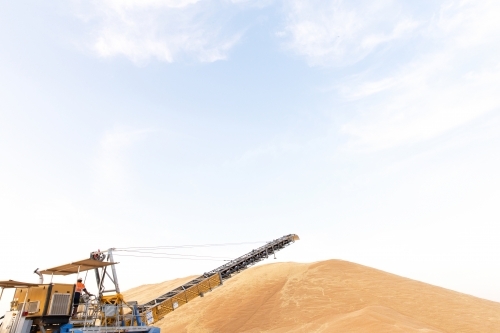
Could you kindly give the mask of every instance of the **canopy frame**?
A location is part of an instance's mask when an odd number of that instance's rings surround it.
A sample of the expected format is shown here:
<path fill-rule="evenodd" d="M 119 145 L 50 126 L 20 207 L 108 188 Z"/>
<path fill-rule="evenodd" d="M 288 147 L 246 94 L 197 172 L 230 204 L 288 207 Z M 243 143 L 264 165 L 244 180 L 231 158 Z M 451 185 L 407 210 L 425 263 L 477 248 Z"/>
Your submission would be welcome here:
<path fill-rule="evenodd" d="M 1 300 L 3 295 L 4 289 L 15 288 L 27 288 L 33 286 L 37 286 L 40 284 L 35 284 L 26 282 L 22 282 L 13 280 L 3 280 L 5 281 L 0 281 L 0 289 L 1 287 L 0 294 L 0 300 Z"/>
<path fill-rule="evenodd" d="M 101 268 L 112 265 L 117 264 L 116 262 L 107 262 L 91 259 L 89 258 L 81 260 L 58 266 L 50 268 L 40 271 L 41 274 L 48 275 L 62 275 L 64 276 L 72 274 L 78 274 L 85 271 Z"/>

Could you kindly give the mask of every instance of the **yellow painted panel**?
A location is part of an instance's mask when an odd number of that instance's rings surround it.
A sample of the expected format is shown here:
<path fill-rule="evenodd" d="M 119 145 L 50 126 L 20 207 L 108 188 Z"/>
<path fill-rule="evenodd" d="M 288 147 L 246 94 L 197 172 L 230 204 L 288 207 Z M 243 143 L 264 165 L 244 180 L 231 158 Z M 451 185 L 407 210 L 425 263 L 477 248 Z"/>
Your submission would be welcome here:
<path fill-rule="evenodd" d="M 52 287 L 50 295 L 50 300 L 52 299 L 54 294 L 69 294 L 73 295 L 75 287 L 75 285 L 73 284 L 53 284 Z M 70 305 L 68 309 L 67 315 L 71 315 L 72 307 L 72 305 Z M 71 296 L 71 304 L 73 303 L 73 296 Z M 50 305 L 50 302 L 47 305 L 47 309 Z"/>
<path fill-rule="evenodd" d="M 25 311 L 29 310 L 28 309 L 28 304 L 32 302 L 38 302 L 38 311 L 33 313 L 28 313 L 27 317 L 38 317 L 43 315 L 45 309 L 48 302 L 47 297 L 49 292 L 50 286 L 48 285 L 41 285 L 34 287 L 29 287 L 29 291 L 27 304 L 25 306 Z"/>
<path fill-rule="evenodd" d="M 205 293 L 222 284 L 221 281 L 220 276 L 217 274 L 213 276 L 204 280 L 193 286 L 192 286 L 185 290 L 180 292 L 177 294 L 154 306 L 151 310 L 153 314 L 154 322 L 155 322 L 163 318 L 164 316 L 197 297 L 202 293 Z M 145 312 L 142 316 L 144 322 L 146 322 Z"/>
<path fill-rule="evenodd" d="M 29 311 L 29 304 L 32 303 L 35 308 L 36 307 L 38 311 L 28 313 L 27 317 L 30 318 L 43 316 L 47 309 L 50 303 L 50 301 L 54 293 L 67 293 L 73 295 L 74 288 L 73 284 L 46 284 L 42 285 L 34 286 L 26 288 L 16 288 L 11 306 L 11 310 L 17 310 L 20 303 L 22 303 L 26 300 L 24 311 Z M 38 304 L 33 303 L 38 301 Z M 69 309 L 68 314 L 69 316 Z"/>

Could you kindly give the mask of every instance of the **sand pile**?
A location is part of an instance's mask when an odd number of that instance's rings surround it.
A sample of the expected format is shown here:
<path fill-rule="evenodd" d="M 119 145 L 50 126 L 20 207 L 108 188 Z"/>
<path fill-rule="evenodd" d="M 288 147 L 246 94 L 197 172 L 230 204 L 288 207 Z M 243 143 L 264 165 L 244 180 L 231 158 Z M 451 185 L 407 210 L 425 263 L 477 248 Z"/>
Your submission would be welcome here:
<path fill-rule="evenodd" d="M 279 263 L 260 266 L 249 269 L 226 281 L 224 285 L 178 309 L 156 324 L 164 332 L 245 332 L 249 333 L 264 332 L 274 333 L 289 332 L 385 332 L 417 332 L 421 333 L 450 332 L 456 333 L 461 332 L 500 332 L 500 304 L 419 282 L 353 263 L 337 260 L 330 260 L 311 264 Z M 141 286 L 125 293 L 127 300 L 147 301 L 184 282 L 190 281 L 191 277 L 154 285 Z"/>

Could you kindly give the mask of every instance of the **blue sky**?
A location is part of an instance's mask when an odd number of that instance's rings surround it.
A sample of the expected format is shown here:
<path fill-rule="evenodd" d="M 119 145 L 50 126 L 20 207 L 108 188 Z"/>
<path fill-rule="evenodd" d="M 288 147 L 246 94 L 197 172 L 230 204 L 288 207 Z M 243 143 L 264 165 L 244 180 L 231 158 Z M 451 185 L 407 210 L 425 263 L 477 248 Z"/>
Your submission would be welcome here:
<path fill-rule="evenodd" d="M 297 232 L 302 240 L 281 253 L 277 260 L 306 262 L 335 258 L 351 261 L 500 302 L 498 255 L 500 180 L 500 61 L 500 5 L 494 1 L 422 1 L 417 4 L 385 0 L 374 4 L 368 1 L 107 0 L 103 1 L 4 2 L 0 4 L 0 217 L 2 224 L 0 251 L 5 254 L 0 279 L 36 280 L 33 270 L 83 258 L 97 248 L 263 241 Z M 124 288 L 207 271 L 221 263 L 123 258 L 119 267 Z M 211 255 L 237 256 L 250 248 L 246 247 L 203 250 Z"/>

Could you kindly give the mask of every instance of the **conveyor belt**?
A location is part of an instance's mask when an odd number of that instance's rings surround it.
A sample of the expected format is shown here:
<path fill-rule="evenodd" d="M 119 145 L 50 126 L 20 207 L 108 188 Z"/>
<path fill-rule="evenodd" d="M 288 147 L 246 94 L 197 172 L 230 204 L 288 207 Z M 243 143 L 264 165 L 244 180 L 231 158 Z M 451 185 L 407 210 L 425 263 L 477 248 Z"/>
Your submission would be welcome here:
<path fill-rule="evenodd" d="M 231 277 L 233 274 L 245 269 L 254 264 L 267 258 L 271 255 L 289 245 L 300 238 L 294 234 L 289 234 L 266 244 L 265 245 L 229 262 L 205 274 L 210 275 L 220 273 L 221 277 L 225 280 Z"/>
<path fill-rule="evenodd" d="M 222 284 L 224 280 L 229 279 L 232 275 L 241 271 L 265 259 L 299 239 L 296 234 L 290 234 L 274 240 L 235 259 L 225 264 L 190 281 L 185 284 L 166 293 L 144 304 L 138 306 L 139 311 L 143 316 L 145 322 L 151 324 L 159 320 L 164 316 L 178 307 L 187 303 L 191 300 L 199 296 L 203 296 L 203 294 Z"/>

